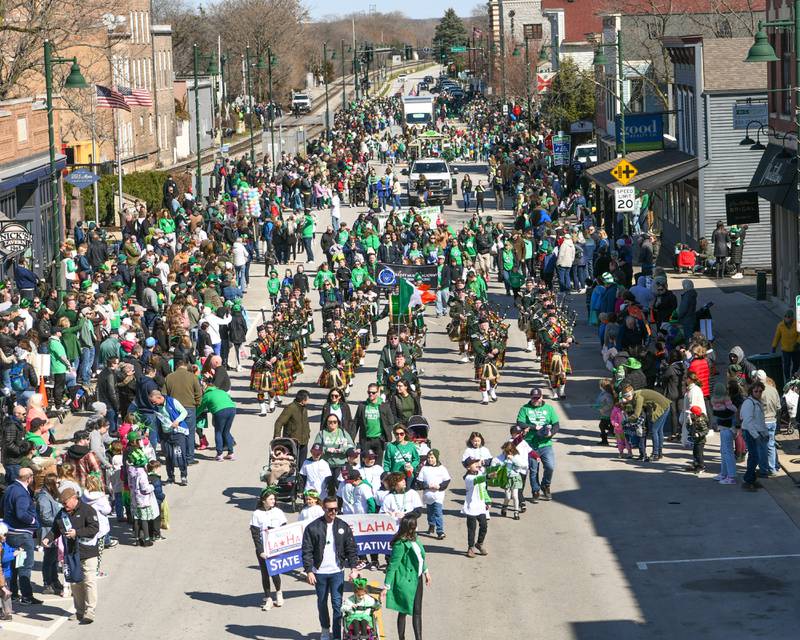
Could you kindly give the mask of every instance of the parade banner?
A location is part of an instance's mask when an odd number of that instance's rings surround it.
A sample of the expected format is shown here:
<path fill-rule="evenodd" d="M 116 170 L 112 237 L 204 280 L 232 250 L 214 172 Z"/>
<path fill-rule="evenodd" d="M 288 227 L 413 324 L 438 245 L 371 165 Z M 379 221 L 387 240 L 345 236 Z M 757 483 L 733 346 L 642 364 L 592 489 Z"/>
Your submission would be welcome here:
<path fill-rule="evenodd" d="M 435 230 L 441 210 L 439 206 L 418 208 L 414 210 L 416 214 L 422 217 L 426 222 L 430 230 Z"/>
<path fill-rule="evenodd" d="M 266 562 L 268 573 L 272 576 L 302 569 L 302 540 L 305 527 L 312 521 L 290 523 L 279 528 L 264 530 L 262 533 L 264 549 L 267 555 Z M 398 528 L 397 520 L 388 514 L 356 514 L 352 515 L 340 515 L 339 518 L 347 523 L 353 532 L 359 555 L 378 554 L 390 555 L 391 551 L 391 541 Z"/>
<path fill-rule="evenodd" d="M 415 284 L 417 276 L 420 276 L 422 284 L 428 284 L 430 288 L 435 290 L 438 285 L 438 274 L 437 265 L 433 264 L 419 265 L 414 265 L 398 264 L 378 262 L 377 277 L 377 283 L 380 287 L 387 288 L 393 288 L 401 278 Z"/>

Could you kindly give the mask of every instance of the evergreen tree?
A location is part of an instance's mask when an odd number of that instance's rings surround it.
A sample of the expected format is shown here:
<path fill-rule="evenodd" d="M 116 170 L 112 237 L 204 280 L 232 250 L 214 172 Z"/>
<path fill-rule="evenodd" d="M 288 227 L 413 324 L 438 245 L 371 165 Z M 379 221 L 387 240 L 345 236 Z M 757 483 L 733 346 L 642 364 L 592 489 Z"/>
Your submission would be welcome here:
<path fill-rule="evenodd" d="M 468 39 L 467 30 L 462 19 L 458 17 L 454 9 L 450 8 L 446 10 L 442 19 L 436 27 L 434 39 L 435 44 L 440 47 L 444 47 L 445 52 L 449 52 L 450 47 L 455 46 L 464 46 Z"/>
<path fill-rule="evenodd" d="M 591 71 L 581 70 L 571 58 L 567 57 L 560 61 L 559 69 L 545 98 L 542 110 L 547 116 L 555 128 L 567 129 L 570 124 L 582 119 L 592 118 L 595 110 L 595 94 L 594 81 Z"/>

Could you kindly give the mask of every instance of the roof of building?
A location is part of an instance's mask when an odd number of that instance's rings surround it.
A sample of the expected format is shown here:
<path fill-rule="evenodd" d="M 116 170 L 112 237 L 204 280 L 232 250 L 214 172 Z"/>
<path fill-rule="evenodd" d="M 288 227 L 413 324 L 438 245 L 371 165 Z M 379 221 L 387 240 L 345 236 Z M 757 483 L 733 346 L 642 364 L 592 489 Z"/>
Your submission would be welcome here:
<path fill-rule="evenodd" d="M 564 11 L 564 23 L 565 27 L 564 42 L 570 43 L 587 42 L 586 33 L 602 33 L 602 19 L 599 14 L 606 6 L 606 0 L 542 0 L 542 11 L 560 9 Z"/>
<path fill-rule="evenodd" d="M 759 89 L 767 87 L 767 63 L 751 63 L 743 61 L 753 43 L 753 38 L 703 38 L 703 58 L 704 90 L 709 91 L 716 91 L 738 89 Z"/>

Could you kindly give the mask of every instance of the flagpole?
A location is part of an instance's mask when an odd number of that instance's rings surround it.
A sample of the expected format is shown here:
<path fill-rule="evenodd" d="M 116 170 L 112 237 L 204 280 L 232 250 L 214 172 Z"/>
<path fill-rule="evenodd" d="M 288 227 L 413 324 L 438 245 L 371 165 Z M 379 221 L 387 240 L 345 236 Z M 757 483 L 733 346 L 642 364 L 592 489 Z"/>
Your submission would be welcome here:
<path fill-rule="evenodd" d="M 99 164 L 97 161 L 96 150 L 96 102 L 97 90 L 95 84 L 95 89 L 91 99 L 91 126 L 92 164 L 91 171 L 95 173 Z M 99 225 L 99 191 L 98 182 L 96 179 L 93 184 L 93 196 L 95 215 L 95 224 Z"/>
<path fill-rule="evenodd" d="M 118 205 L 121 227 L 122 225 L 123 206 L 122 175 L 121 148 L 121 137 L 119 128 L 118 109 L 112 109 L 114 116 L 115 140 L 115 148 L 118 182 Z"/>

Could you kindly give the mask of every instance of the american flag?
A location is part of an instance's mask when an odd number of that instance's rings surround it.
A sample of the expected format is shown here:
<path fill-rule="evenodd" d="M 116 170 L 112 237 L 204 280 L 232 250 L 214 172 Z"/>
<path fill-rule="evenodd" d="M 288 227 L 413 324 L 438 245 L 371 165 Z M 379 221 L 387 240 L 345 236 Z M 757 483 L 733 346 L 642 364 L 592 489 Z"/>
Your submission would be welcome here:
<path fill-rule="evenodd" d="M 151 95 L 148 91 L 141 89 L 132 89 L 128 87 L 118 86 L 117 89 L 129 106 L 153 107 Z"/>
<path fill-rule="evenodd" d="M 114 89 L 100 85 L 96 85 L 97 108 L 102 108 L 121 109 L 129 112 L 131 111 L 130 107 L 126 102 L 122 94 Z"/>

